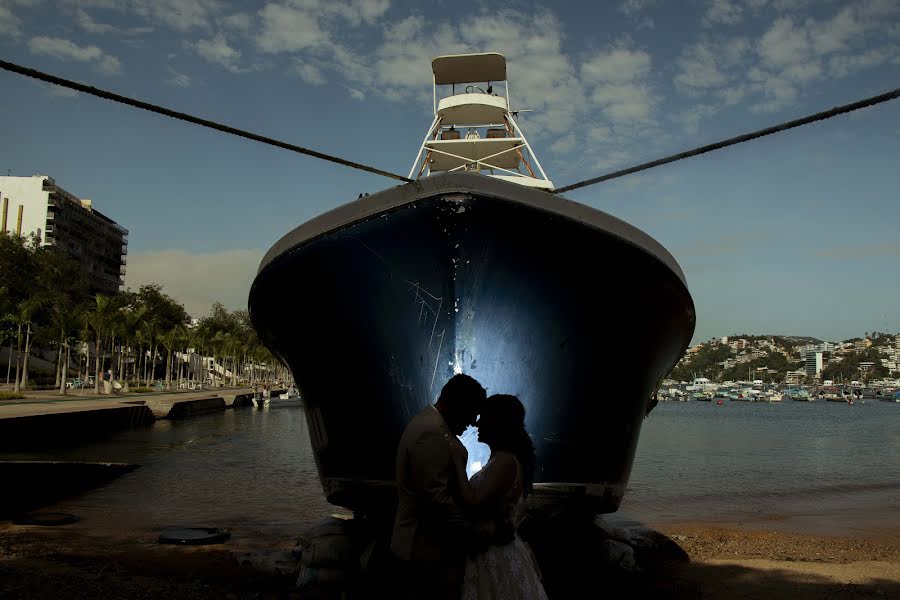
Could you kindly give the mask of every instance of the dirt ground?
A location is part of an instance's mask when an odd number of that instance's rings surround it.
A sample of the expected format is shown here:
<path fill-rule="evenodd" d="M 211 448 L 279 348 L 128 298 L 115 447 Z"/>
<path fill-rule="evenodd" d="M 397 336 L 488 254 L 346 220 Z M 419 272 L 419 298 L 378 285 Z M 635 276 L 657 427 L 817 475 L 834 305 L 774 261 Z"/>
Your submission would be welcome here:
<path fill-rule="evenodd" d="M 291 561 L 289 547 L 271 548 L 265 560 L 229 542 L 218 546 L 184 547 L 155 544 L 155 540 L 102 537 L 76 528 L 20 526 L 1 523 L 0 528 L 0 598 L 77 600 L 132 599 L 251 599 L 323 597 L 315 594 L 301 594 L 294 586 L 298 564 Z M 764 598 L 793 600 L 820 599 L 900 598 L 900 529 L 871 538 L 826 537 L 690 524 L 660 526 L 658 530 L 677 544 L 691 560 L 666 561 L 619 578 L 599 570 L 593 584 L 581 590 L 577 597 L 678 598 Z M 548 585 L 551 598 L 570 597 L 570 593 L 553 595 Z M 612 586 L 628 586 L 621 592 L 613 592 Z M 353 597 L 377 597 L 364 593 Z"/>
<path fill-rule="evenodd" d="M 678 544 L 690 556 L 690 562 L 665 570 L 658 576 L 662 583 L 680 591 L 675 597 L 718 598 L 766 598 L 791 600 L 828 599 L 900 598 L 900 531 L 894 530 L 870 538 L 830 537 L 710 526 L 700 524 L 664 525 L 656 529 Z"/>

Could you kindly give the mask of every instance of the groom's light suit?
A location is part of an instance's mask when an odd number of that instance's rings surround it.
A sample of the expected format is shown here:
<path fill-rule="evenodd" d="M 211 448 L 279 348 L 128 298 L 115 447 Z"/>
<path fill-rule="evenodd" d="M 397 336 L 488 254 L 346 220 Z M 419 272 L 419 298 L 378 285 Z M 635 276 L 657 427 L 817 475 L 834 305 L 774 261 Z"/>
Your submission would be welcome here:
<path fill-rule="evenodd" d="M 466 544 L 473 534 L 473 523 L 465 517 L 459 500 L 460 496 L 451 452 L 467 453 L 460 441 L 449 429 L 442 415 L 434 406 L 429 406 L 416 415 L 406 427 L 399 443 L 396 461 L 398 507 L 390 548 L 401 559 L 434 567 L 456 567 L 464 561 Z"/>

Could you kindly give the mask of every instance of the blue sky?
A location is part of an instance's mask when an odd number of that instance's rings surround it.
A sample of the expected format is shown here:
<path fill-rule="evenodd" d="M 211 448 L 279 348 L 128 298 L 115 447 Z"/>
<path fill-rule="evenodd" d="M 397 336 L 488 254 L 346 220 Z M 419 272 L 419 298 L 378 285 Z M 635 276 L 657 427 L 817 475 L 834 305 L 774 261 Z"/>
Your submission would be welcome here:
<path fill-rule="evenodd" d="M 734 0 L 571 2 L 549 9 L 542 3 L 435 2 L 423 5 L 392 0 L 236 2 L 221 0 L 7 0 L 0 5 L 0 54 L 5 60 L 406 175 L 431 118 L 430 59 L 440 54 L 498 50 L 507 56 L 513 106 L 530 109 L 519 121 L 549 176 L 559 186 L 900 87 L 900 5 L 895 0 L 839 1 Z M 672 252 L 684 270 L 698 309 L 696 341 L 739 332 L 811 335 L 836 341 L 873 330 L 900 330 L 900 100 L 849 115 L 570 193 L 568 197 L 610 213 L 650 233 Z M 325 210 L 392 185 L 392 181 L 46 85 L 12 73 L 0 72 L 4 106 L 0 124 L 0 170 L 17 175 L 46 174 L 131 230 L 127 286 L 158 280 L 196 316 L 204 313 L 213 299 L 241 309 L 261 255 L 286 231 Z"/>

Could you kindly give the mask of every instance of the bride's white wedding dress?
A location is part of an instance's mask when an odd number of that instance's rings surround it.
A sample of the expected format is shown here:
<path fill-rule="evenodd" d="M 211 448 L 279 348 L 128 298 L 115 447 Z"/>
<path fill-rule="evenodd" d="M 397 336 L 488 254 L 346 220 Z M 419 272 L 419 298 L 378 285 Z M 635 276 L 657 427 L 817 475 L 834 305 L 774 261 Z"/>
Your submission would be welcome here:
<path fill-rule="evenodd" d="M 491 546 L 483 552 L 466 559 L 462 599 L 467 600 L 530 600 L 535 599 L 546 600 L 547 596 L 541 583 L 538 566 L 530 548 L 516 535 L 513 541 L 503 546 Z M 497 501 L 497 514 L 513 523 L 517 530 L 525 515 L 524 499 L 521 494 L 522 486 L 522 469 L 516 460 L 517 468 L 516 480 L 512 488 Z M 473 476 L 469 483 L 474 488 L 485 484 L 486 479 L 491 477 L 491 461 L 485 467 Z"/>

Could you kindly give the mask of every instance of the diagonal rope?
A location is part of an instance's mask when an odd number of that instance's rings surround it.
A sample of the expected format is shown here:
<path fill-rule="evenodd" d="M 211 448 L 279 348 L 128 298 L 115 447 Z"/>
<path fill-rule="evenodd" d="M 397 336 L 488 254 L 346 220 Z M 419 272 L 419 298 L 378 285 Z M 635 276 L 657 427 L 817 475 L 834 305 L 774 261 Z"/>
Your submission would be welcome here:
<path fill-rule="evenodd" d="M 0 68 L 51 83 L 138 108 L 284 149 L 405 182 L 414 181 L 409 178 L 334 156 L 312 150 L 169 109 L 68 80 L 9 62 L 0 60 Z M 669 156 L 555 189 L 551 193 L 561 193 L 581 188 L 734 145 L 871 106 L 900 97 L 900 87 L 890 92 L 784 123 Z"/>
<path fill-rule="evenodd" d="M 900 87 L 889 92 L 853 103 L 837 107 L 805 117 L 714 143 L 628 168 L 617 171 L 598 177 L 582 181 L 555 189 L 551 193 L 561 193 L 581 188 L 677 161 L 769 135 L 871 106 L 900 97 Z"/>
<path fill-rule="evenodd" d="M 78 83 L 5 61 L 0 60 L 0 68 L 50 83 L 159 114 L 248 139 L 353 168 L 405 182 L 412 182 L 409 178 L 355 162 L 243 130 L 127 97 L 104 90 Z"/>

